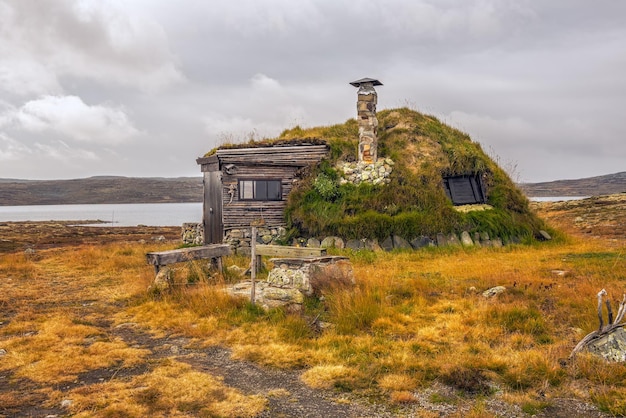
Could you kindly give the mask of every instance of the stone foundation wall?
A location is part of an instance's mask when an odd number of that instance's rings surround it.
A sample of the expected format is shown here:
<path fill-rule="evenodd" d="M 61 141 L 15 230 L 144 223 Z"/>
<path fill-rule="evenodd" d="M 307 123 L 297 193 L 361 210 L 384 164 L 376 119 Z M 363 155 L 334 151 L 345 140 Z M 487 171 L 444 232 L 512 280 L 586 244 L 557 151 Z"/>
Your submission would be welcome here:
<path fill-rule="evenodd" d="M 499 237 L 491 236 L 486 232 L 475 232 L 471 235 L 467 230 L 457 234 L 453 233 L 447 234 L 440 233 L 435 236 L 420 236 L 409 239 L 395 235 L 388 237 L 381 241 L 373 239 L 352 239 L 346 240 L 340 237 L 334 236 L 305 238 L 301 237 L 293 239 L 289 244 L 297 247 L 348 248 L 354 250 L 390 251 L 394 249 L 419 249 L 425 247 L 466 246 L 491 247 L 497 248 L 510 244 L 518 244 L 522 241 L 520 237 Z M 230 245 L 234 252 L 241 255 L 250 255 L 251 229 L 240 228 L 227 231 L 223 242 Z M 283 227 L 257 228 L 257 244 L 285 244 L 287 230 Z M 182 239 L 184 244 L 203 244 L 202 224 L 192 223 L 184 223 L 182 231 Z M 552 238 L 544 231 L 540 231 L 540 239 L 548 240 Z"/>
<path fill-rule="evenodd" d="M 182 227 L 182 231 L 181 235 L 182 243 L 188 245 L 202 245 L 204 242 L 204 231 L 202 223 L 183 223 Z"/>
<path fill-rule="evenodd" d="M 224 242 L 230 245 L 237 254 L 250 255 L 251 238 L 252 240 L 251 228 L 242 228 L 240 229 L 233 229 L 225 232 Z M 284 227 L 269 227 L 267 228 L 261 227 L 257 229 L 257 244 L 282 244 L 287 232 Z"/>

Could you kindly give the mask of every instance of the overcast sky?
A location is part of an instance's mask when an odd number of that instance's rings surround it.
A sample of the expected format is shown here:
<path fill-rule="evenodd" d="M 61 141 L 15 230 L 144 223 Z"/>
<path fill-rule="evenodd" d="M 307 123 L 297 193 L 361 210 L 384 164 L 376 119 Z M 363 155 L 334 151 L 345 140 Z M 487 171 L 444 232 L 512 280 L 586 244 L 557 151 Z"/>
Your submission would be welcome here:
<path fill-rule="evenodd" d="M 55 179 L 106 175 L 175 177 L 201 175 L 195 159 L 221 143 L 275 135 L 295 125 L 307 127 L 340 123 L 356 115 L 356 90 L 347 83 L 365 76 L 380 79 L 378 110 L 406 106 L 435 116 L 467 133 L 514 175 L 514 180 L 531 182 L 584 177 L 626 171 L 626 0 L 227 0 L 0 0 L 0 178 Z"/>

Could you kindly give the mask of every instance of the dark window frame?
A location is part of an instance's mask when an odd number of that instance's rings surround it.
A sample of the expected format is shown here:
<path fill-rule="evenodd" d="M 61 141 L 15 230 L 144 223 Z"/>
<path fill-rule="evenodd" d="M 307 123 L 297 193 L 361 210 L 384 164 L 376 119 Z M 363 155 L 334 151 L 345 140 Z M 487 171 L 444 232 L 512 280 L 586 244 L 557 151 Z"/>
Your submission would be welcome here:
<path fill-rule="evenodd" d="M 243 178 L 238 180 L 238 192 L 239 200 L 244 201 L 282 201 L 283 199 L 282 180 L 273 178 L 272 179 L 260 178 Z M 251 186 L 252 197 L 246 197 L 248 189 L 242 184 L 246 182 L 252 183 Z M 276 192 L 273 197 L 267 197 L 271 192 L 269 186 L 271 184 L 278 187 L 272 190 L 272 191 Z"/>
<path fill-rule="evenodd" d="M 478 173 L 472 174 L 450 176 L 444 177 L 444 186 L 446 194 L 455 206 L 459 206 L 469 204 L 483 204 L 487 203 L 487 198 L 484 184 L 482 180 L 482 176 Z M 464 192 L 471 191 L 472 199 L 467 199 L 468 195 L 463 195 L 461 188 L 465 188 Z M 464 185 L 459 183 L 467 183 Z"/>

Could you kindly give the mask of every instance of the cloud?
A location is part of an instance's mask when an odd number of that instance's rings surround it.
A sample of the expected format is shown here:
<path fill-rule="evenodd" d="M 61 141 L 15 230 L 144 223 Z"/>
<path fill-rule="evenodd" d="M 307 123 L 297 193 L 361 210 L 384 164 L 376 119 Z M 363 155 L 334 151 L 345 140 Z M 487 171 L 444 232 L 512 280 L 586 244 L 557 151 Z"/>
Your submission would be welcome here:
<path fill-rule="evenodd" d="M 95 152 L 77 148 L 73 148 L 63 141 L 55 141 L 48 144 L 36 143 L 34 147 L 34 152 L 39 156 L 68 163 L 76 162 L 80 161 L 84 165 L 85 162 L 91 162 L 100 160 L 100 159 Z"/>
<path fill-rule="evenodd" d="M 183 79 L 174 55 L 169 49 L 167 36 L 159 24 L 143 15 L 125 10 L 122 3 L 94 0 L 41 2 L 36 0 L 22 0 L 15 2 L 0 0 L 0 59 L 0 90 L 22 95 L 58 93 L 67 76 L 86 79 L 105 84 L 117 84 L 147 90 L 159 89 Z"/>
<path fill-rule="evenodd" d="M 6 162 L 7 161 L 18 161 L 29 156 L 32 152 L 32 150 L 12 138 L 1 132 L 0 133 L 0 161 Z"/>
<path fill-rule="evenodd" d="M 117 108 L 101 105 L 88 106 L 77 96 L 44 96 L 39 99 L 30 101 L 25 104 L 19 109 L 13 112 L 12 118 L 14 126 L 25 131 L 40 133 L 52 132 L 60 135 L 61 137 L 83 142 L 91 142 L 113 144 L 119 144 L 127 141 L 139 135 L 139 131 L 134 127 L 122 108 Z"/>

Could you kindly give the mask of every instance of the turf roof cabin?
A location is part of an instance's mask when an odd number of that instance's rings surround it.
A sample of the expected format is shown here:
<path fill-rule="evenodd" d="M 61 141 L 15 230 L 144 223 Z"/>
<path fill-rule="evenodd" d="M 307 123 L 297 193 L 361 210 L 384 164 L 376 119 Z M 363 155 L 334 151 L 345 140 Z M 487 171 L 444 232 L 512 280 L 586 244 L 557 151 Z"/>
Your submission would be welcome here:
<path fill-rule="evenodd" d="M 197 159 L 204 176 L 204 190 L 203 223 L 205 233 L 204 244 L 221 243 L 226 231 L 247 228 L 254 222 L 262 218 L 267 228 L 285 226 L 284 212 L 287 204 L 287 198 L 302 169 L 318 164 L 328 153 L 328 148 L 324 141 L 308 140 L 304 141 L 293 140 L 281 143 L 248 145 L 239 147 L 234 146 L 217 149 L 212 155 Z"/>

